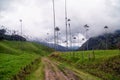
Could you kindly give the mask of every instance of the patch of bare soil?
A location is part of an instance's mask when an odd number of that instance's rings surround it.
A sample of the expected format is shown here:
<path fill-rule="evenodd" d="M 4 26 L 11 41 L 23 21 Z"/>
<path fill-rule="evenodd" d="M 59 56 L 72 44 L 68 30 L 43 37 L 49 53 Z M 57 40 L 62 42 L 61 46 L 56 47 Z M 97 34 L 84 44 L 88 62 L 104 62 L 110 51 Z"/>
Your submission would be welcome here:
<path fill-rule="evenodd" d="M 45 67 L 45 80 L 82 80 L 77 76 L 76 76 L 74 72 L 68 69 L 65 69 L 65 68 L 62 70 L 60 70 L 56 64 L 48 59 L 49 58 L 43 58 L 43 60 Z"/>

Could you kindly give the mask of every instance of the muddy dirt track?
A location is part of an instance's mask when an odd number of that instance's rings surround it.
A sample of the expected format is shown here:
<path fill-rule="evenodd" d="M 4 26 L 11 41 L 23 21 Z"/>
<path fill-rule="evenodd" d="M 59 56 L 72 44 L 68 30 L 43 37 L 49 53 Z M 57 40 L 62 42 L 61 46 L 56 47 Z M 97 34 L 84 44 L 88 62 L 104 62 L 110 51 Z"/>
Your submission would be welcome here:
<path fill-rule="evenodd" d="M 45 67 L 45 80 L 83 80 L 81 79 L 76 75 L 75 74 L 74 72 L 68 69 L 63 69 L 61 70 L 56 63 L 53 62 L 47 58 L 43 58 L 43 60 Z"/>
<path fill-rule="evenodd" d="M 38 69 L 35 70 L 31 75 L 26 78 L 26 80 L 102 80 L 101 78 L 97 77 L 86 72 L 84 72 L 81 70 L 77 69 L 72 65 L 67 65 L 57 60 L 49 58 L 50 57 L 43 57 L 41 60 L 40 64 L 38 65 Z"/>

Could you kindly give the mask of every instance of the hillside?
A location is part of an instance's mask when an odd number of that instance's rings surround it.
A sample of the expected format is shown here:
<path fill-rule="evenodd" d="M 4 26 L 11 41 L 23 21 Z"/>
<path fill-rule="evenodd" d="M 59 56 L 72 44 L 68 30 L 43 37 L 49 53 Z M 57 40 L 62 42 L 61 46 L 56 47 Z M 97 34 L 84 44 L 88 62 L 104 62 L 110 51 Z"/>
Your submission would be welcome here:
<path fill-rule="evenodd" d="M 42 56 L 50 54 L 53 50 L 47 47 L 43 46 L 42 45 L 31 42 L 21 42 L 17 41 L 19 42 L 15 41 L 0 41 L 0 80 L 12 80 L 10 79 L 15 80 L 23 80 L 24 77 L 28 74 L 34 69 L 34 65 L 37 65 L 40 61 Z"/>
<path fill-rule="evenodd" d="M 101 50 L 89 51 L 85 51 L 63 52 L 55 52 L 53 53 L 54 50 L 51 49 L 42 45 L 32 42 L 28 42 L 10 41 L 1 41 L 0 44 L 0 80 L 43 80 L 86 80 L 119 80 L 120 78 L 120 55 L 120 51 L 118 50 Z"/>
<path fill-rule="evenodd" d="M 107 49 L 118 49 L 118 47 L 120 44 L 120 30 L 118 30 L 113 33 L 104 34 L 99 36 L 90 38 L 87 42 L 82 45 L 83 46 L 78 49 L 81 50 L 86 50 L 87 47 L 86 47 L 89 42 L 89 50 L 95 49 L 99 49 L 97 50 L 102 49 L 106 49 L 105 45 L 106 47 L 106 40 L 107 42 Z"/>
<path fill-rule="evenodd" d="M 0 40 L 4 40 L 15 41 L 26 41 L 26 38 L 17 34 L 16 35 L 16 31 L 13 31 L 11 35 L 9 33 L 8 35 L 7 29 L 3 29 L 5 28 L 1 29 L 0 30 Z"/>
<path fill-rule="evenodd" d="M 99 79 L 94 79 L 93 77 L 93 79 L 88 75 L 87 74 L 87 73 L 91 74 L 100 78 L 100 79 L 101 80 L 120 80 L 120 51 L 118 50 L 105 50 L 107 51 L 101 50 L 95 50 L 94 52 L 92 51 L 86 51 L 82 52 L 84 51 L 72 52 L 67 52 L 63 54 L 59 53 L 55 53 L 50 56 L 53 60 L 54 57 L 54 60 L 60 63 L 61 63 L 62 66 L 60 66 L 64 69 L 66 65 L 72 70 L 76 71 L 80 75 L 82 79 L 80 80 L 99 80 Z"/>

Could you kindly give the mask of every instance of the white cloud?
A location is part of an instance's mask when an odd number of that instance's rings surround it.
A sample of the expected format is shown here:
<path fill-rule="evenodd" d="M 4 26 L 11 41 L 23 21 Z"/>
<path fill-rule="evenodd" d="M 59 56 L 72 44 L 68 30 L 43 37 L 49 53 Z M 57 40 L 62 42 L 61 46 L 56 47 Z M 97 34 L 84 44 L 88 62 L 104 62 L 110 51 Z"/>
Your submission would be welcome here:
<path fill-rule="evenodd" d="M 48 32 L 50 33 L 50 37 L 52 36 L 53 38 L 53 19 L 52 4 L 52 0 L 0 0 L 0 25 L 4 25 L 8 28 L 18 30 L 20 29 L 20 24 L 19 19 L 23 19 L 23 28 L 24 34 L 31 35 L 31 36 L 44 39 L 44 38 L 48 38 L 46 36 Z M 89 36 L 95 36 L 100 34 L 104 32 L 103 27 L 108 24 L 110 32 L 111 31 L 113 31 L 117 29 L 120 29 L 119 25 L 120 17 L 120 10 L 119 12 L 120 6 L 120 1 L 118 0 L 67 0 L 68 16 L 71 20 L 71 24 L 72 30 L 73 35 L 79 32 L 83 33 L 84 35 L 85 31 L 83 27 L 86 23 L 87 24 L 90 26 Z M 56 20 L 57 26 L 61 27 L 60 28 L 61 38 L 64 42 L 65 40 L 65 23 L 64 7 L 64 0 L 55 0 L 56 14 Z"/>

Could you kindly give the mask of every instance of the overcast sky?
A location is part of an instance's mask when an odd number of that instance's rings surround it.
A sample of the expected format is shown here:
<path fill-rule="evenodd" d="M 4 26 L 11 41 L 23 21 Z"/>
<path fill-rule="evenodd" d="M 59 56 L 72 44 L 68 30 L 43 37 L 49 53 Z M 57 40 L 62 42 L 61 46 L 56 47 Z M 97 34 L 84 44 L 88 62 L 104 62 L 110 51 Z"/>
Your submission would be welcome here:
<path fill-rule="evenodd" d="M 52 4 L 52 0 L 0 0 L 0 25 L 4 25 L 6 28 L 14 30 L 20 30 L 20 24 L 19 19 L 22 19 L 23 21 L 23 28 L 24 34 L 29 35 L 35 38 L 41 39 L 45 39 L 48 37 L 47 34 L 48 32 L 50 37 L 53 37 L 53 19 Z M 79 35 L 80 38 L 84 37 L 81 34 L 85 34 L 84 25 L 87 24 L 90 26 L 89 35 L 90 36 L 94 36 L 102 34 L 104 32 L 104 28 L 103 28 L 106 24 L 109 28 L 109 31 L 112 32 L 118 29 L 120 29 L 120 0 L 67 0 L 68 17 L 71 19 L 71 23 L 72 31 L 73 35 Z M 65 38 L 65 24 L 64 5 L 64 0 L 55 0 L 56 18 L 56 25 L 60 27 L 60 30 L 61 34 L 60 36 L 64 42 Z M 80 34 L 76 34 L 78 33 L 82 33 Z"/>

